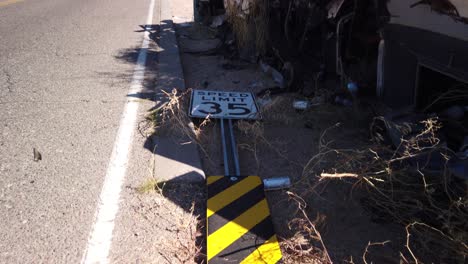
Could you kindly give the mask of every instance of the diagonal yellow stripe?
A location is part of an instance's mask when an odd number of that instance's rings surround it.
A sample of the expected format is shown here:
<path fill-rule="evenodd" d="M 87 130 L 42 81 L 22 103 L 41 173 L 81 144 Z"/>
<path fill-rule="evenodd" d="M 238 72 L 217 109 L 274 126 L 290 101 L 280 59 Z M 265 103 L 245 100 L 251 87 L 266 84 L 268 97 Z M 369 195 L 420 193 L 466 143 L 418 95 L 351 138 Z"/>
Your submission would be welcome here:
<path fill-rule="evenodd" d="M 207 259 L 208 261 L 215 256 L 225 249 L 245 234 L 264 219 L 269 216 L 269 210 L 268 205 L 266 199 L 264 199 L 249 209 L 233 220 L 229 222 L 215 232 L 208 236 L 207 243 Z"/>
<path fill-rule="evenodd" d="M 6 6 L 12 4 L 24 1 L 25 0 L 7 0 L 5 1 L 0 1 L 0 7 Z"/>
<path fill-rule="evenodd" d="M 227 177 L 225 176 L 208 176 L 206 180 L 208 185 L 209 185 L 223 178 L 223 177 Z"/>
<path fill-rule="evenodd" d="M 239 198 L 248 192 L 261 184 L 262 182 L 259 177 L 255 176 L 249 176 L 234 185 L 230 186 L 230 187 L 211 198 L 207 202 L 207 218 L 226 206 Z"/>
<path fill-rule="evenodd" d="M 258 264 L 262 263 L 267 264 L 274 264 L 278 262 L 282 257 L 280 247 L 276 235 L 274 235 L 263 244 L 254 251 L 241 262 L 241 264 Z"/>

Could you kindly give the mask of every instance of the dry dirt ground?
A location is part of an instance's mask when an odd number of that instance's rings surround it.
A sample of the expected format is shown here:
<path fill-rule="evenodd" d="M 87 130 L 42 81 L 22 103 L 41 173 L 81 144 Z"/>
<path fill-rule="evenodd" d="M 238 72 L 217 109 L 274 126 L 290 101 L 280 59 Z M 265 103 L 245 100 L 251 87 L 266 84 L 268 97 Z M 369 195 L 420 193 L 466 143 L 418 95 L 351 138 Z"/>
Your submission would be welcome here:
<path fill-rule="evenodd" d="M 280 238 L 284 263 L 464 263 L 468 253 L 464 240 L 464 234 L 455 239 L 435 228 L 416 224 L 408 227 L 392 218 L 400 212 L 381 212 L 375 208 L 405 208 L 405 200 L 396 206 L 385 204 L 386 200 L 375 199 L 379 178 L 359 178 L 352 174 L 337 178 L 335 173 L 351 173 L 350 169 L 357 168 L 365 172 L 377 167 L 367 168 L 367 164 L 374 166 L 379 158 L 369 151 L 376 146 L 371 140 L 370 127 L 374 117 L 379 114 L 381 107 L 373 103 L 363 103 L 353 107 L 347 107 L 326 102 L 302 112 L 296 111 L 292 106 L 294 100 L 299 96 L 295 94 L 284 93 L 257 98 L 261 109 L 262 119 L 257 121 L 235 121 L 235 131 L 240 159 L 242 175 L 257 175 L 263 178 L 289 176 L 292 181 L 291 189 L 267 193 L 276 231 Z M 181 22 L 176 26 L 187 91 L 174 91 L 168 106 L 161 111 L 150 113 L 149 120 L 157 126 L 156 133 L 179 133 L 187 130 L 192 140 L 199 143 L 205 175 L 222 175 L 224 170 L 218 123 L 214 120 L 195 120 L 195 134 L 188 126 L 187 108 L 191 89 L 258 92 L 265 88 L 275 86 L 274 81 L 255 64 L 226 59 L 226 52 L 221 49 L 217 30 L 194 23 Z M 142 194 L 136 198 L 146 200 L 134 210 L 151 224 L 161 226 L 158 230 L 167 239 L 154 246 L 159 253 L 157 263 L 205 263 L 205 189 L 203 184 L 162 183 L 152 179 L 135 189 Z M 414 245 L 415 235 L 406 233 L 419 226 L 431 230 L 434 241 L 422 236 L 423 244 Z M 402 197 L 411 197 L 411 189 L 399 192 Z M 440 242 L 453 245 L 451 248 L 442 246 Z M 465 226 L 448 223 L 449 227 Z M 423 195 L 432 196 L 424 189 Z M 418 206 L 418 201 L 407 199 Z M 333 177 L 324 178 L 325 172 Z M 453 252 L 460 254 L 453 258 Z"/>
<path fill-rule="evenodd" d="M 261 104 L 262 120 L 253 122 L 249 121 L 237 121 L 235 125 L 241 166 L 241 175 L 258 175 L 264 178 L 283 176 L 289 176 L 292 180 L 293 185 L 289 190 L 277 191 L 267 195 L 269 201 L 277 234 L 281 237 L 284 261 L 288 263 L 326 263 L 325 247 L 332 261 L 339 264 L 349 261 L 356 263 L 363 263 L 363 255 L 369 242 L 391 241 L 382 246 L 371 247 L 365 257 L 367 262 L 382 263 L 399 263 L 399 253 L 404 248 L 405 234 L 402 229 L 390 223 L 376 223 L 360 202 L 364 193 L 344 180 L 329 181 L 326 185 L 320 183 L 316 173 L 320 173 L 320 168 L 326 168 L 325 163 L 334 163 L 333 159 L 314 162 L 313 174 L 307 167 L 307 163 L 317 154 L 320 140 L 330 142 L 335 148 L 360 148 L 369 141 L 368 132 L 371 116 L 367 109 L 357 109 L 327 104 L 320 105 L 304 112 L 299 112 L 291 108 L 295 94 L 281 94 L 262 99 L 268 103 Z M 274 86 L 273 81 L 255 64 L 249 64 L 237 61 L 228 61 L 218 52 L 213 52 L 219 43 L 215 30 L 196 24 L 179 24 L 177 29 L 186 84 L 187 88 L 202 89 L 258 92 L 264 88 Z M 217 122 L 213 120 L 204 123 L 199 132 L 199 139 L 203 155 L 203 164 L 206 175 L 223 175 L 220 139 Z M 305 217 L 304 212 L 321 235 L 323 244 L 317 239 L 315 232 L 309 232 L 312 226 Z"/>

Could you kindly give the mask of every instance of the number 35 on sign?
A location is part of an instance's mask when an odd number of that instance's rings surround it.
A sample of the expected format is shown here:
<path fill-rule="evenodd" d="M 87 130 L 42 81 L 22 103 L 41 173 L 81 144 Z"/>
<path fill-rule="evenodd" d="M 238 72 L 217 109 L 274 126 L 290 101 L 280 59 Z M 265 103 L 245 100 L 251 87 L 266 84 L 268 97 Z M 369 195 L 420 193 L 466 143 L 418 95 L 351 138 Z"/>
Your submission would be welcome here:
<path fill-rule="evenodd" d="M 199 118 L 207 118 L 205 117 L 213 118 L 236 119 L 258 119 L 258 108 L 252 93 L 248 92 L 232 92 L 218 91 L 196 90 L 192 90 L 190 105 L 190 111 L 189 116 Z"/>

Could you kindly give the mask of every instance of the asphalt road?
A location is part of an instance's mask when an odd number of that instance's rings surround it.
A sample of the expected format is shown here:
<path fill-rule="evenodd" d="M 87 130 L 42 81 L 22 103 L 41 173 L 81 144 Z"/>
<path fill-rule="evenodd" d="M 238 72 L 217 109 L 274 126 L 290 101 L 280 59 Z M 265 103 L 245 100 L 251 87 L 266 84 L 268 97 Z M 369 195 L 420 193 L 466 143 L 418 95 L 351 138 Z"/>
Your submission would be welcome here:
<path fill-rule="evenodd" d="M 141 46 L 143 34 L 138 26 L 145 24 L 150 1 L 106 0 L 0 0 L 0 263 L 79 263 L 82 259 L 95 218 L 98 200 L 103 184 L 135 66 L 135 49 Z M 34 162 L 33 147 L 41 153 L 42 160 Z"/>

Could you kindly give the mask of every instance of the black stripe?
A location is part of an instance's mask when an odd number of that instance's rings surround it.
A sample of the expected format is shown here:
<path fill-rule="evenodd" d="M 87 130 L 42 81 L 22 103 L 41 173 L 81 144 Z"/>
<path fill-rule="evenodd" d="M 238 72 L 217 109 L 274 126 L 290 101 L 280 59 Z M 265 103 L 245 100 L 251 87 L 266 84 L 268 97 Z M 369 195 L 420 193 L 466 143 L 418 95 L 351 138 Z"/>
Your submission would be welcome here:
<path fill-rule="evenodd" d="M 227 176 L 226 176 L 221 179 L 209 185 L 208 186 L 208 199 L 211 198 L 225 190 L 229 187 L 239 182 L 245 178 L 247 177 L 236 177 L 239 178 L 235 181 L 233 181 Z"/>
<path fill-rule="evenodd" d="M 254 227 L 247 233 L 218 254 L 210 260 L 209 264 L 226 263 L 239 263 L 243 260 L 272 236 L 275 234 L 272 222 L 270 216 L 261 222 Z"/>
<path fill-rule="evenodd" d="M 259 185 L 239 198 L 212 215 L 208 219 L 208 233 L 209 235 L 237 217 L 259 202 L 265 198 L 265 195 L 263 189 L 263 185 Z"/>

